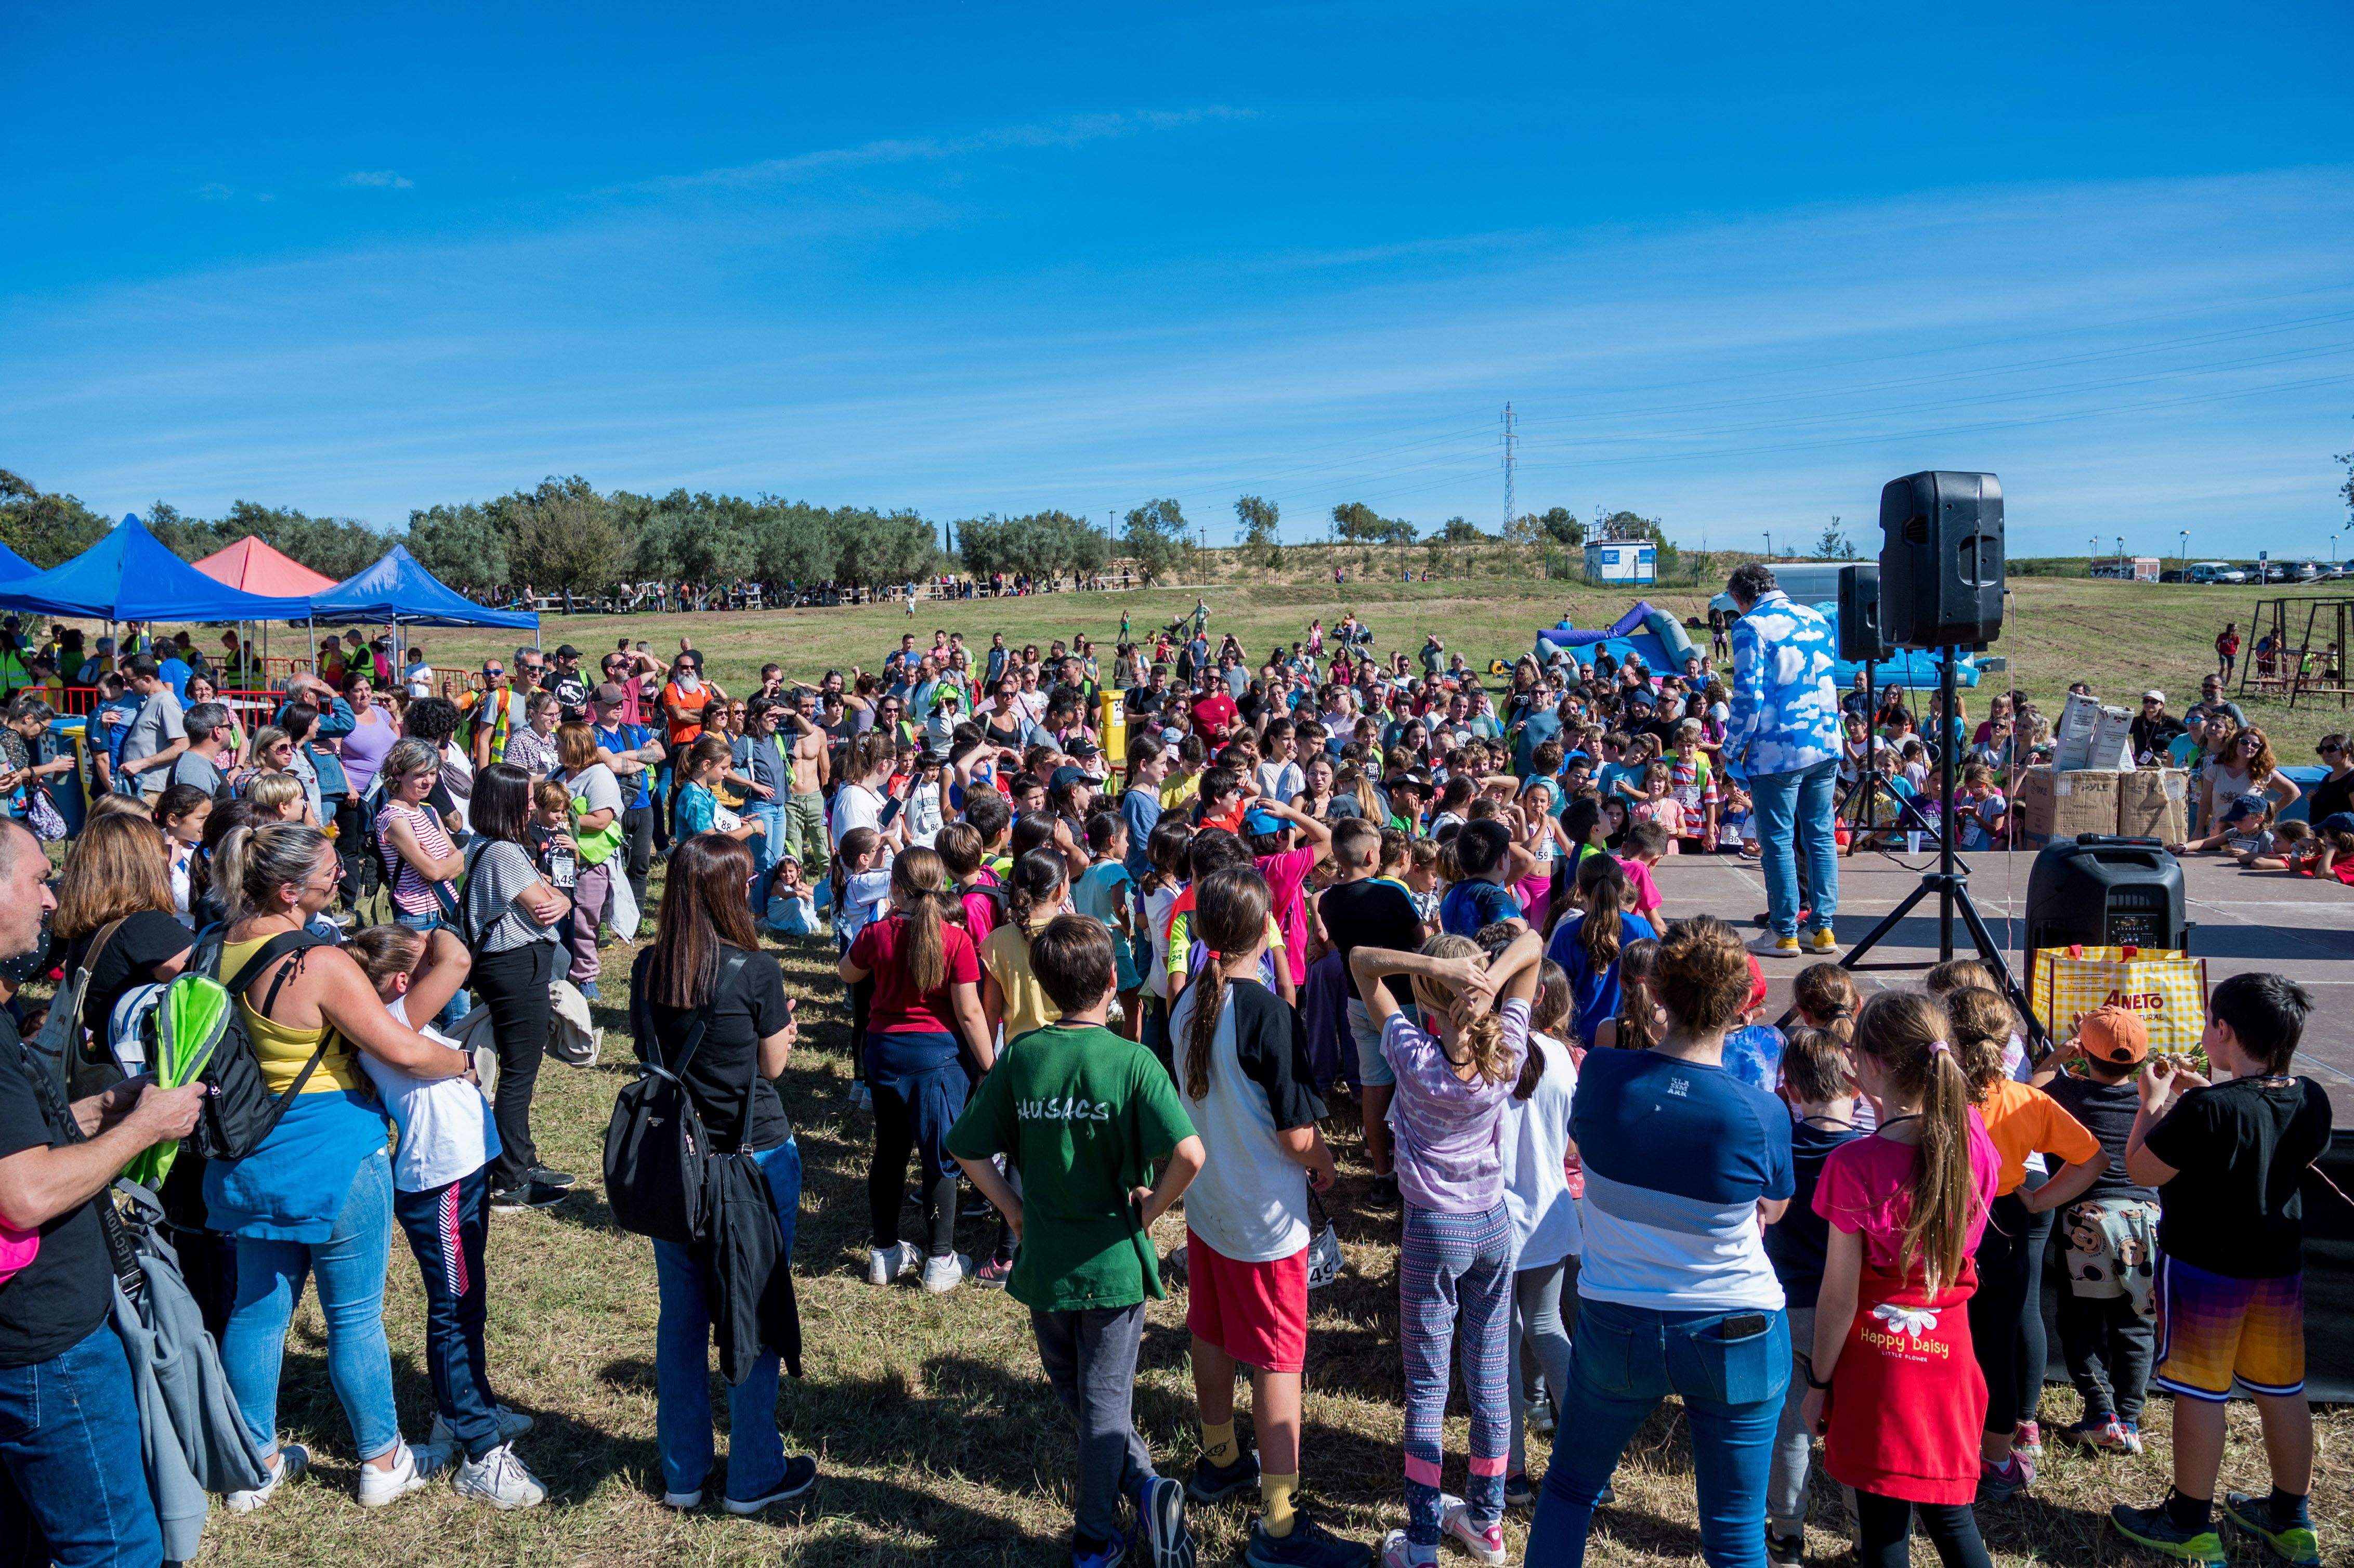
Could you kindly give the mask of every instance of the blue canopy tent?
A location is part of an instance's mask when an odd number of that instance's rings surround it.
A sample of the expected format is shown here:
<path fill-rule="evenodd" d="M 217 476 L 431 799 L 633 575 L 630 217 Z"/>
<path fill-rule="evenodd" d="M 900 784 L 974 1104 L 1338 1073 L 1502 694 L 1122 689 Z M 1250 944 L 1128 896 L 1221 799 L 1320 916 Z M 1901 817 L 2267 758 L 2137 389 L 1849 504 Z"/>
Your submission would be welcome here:
<path fill-rule="evenodd" d="M 540 620 L 535 612 L 499 610 L 480 605 L 449 588 L 421 566 L 403 545 L 396 544 L 375 564 L 311 599 L 317 614 L 323 619 L 438 627 L 500 627 L 537 631 Z"/>
<path fill-rule="evenodd" d="M 39 569 L 5 545 L 0 543 L 0 582 L 6 582 L 38 574 Z"/>

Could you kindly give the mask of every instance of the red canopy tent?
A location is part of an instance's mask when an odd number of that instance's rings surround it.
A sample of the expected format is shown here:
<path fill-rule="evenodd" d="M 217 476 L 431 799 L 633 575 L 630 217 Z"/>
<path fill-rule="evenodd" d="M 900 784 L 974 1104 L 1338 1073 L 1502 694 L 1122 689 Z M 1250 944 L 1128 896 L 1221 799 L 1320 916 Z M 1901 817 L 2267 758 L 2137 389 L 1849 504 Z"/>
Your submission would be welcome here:
<path fill-rule="evenodd" d="M 228 586 L 250 593 L 272 597 L 309 597 L 334 588 L 336 581 L 299 564 L 256 536 L 249 535 L 192 564 L 196 569 Z"/>

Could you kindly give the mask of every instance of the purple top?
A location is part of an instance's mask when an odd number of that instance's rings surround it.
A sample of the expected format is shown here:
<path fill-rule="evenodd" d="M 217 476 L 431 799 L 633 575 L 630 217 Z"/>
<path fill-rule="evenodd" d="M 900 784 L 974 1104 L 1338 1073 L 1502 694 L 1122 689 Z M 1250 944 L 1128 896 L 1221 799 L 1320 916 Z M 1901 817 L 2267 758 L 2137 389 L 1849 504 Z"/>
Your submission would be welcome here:
<path fill-rule="evenodd" d="M 1500 1141 L 1501 1115 L 1527 1049 L 1531 1011 L 1527 1002 L 1511 999 L 1500 1009 L 1511 1069 L 1502 1083 L 1458 1079 L 1438 1041 L 1415 1025 L 1404 1011 L 1393 1013 L 1383 1031 L 1383 1052 L 1396 1075 L 1398 1088 L 1387 1118 L 1396 1144 L 1396 1174 L 1404 1198 L 1425 1210 L 1451 1213 L 1481 1213 L 1501 1202 L 1503 1185 Z"/>
<path fill-rule="evenodd" d="M 369 789 L 379 771 L 384 759 L 399 737 L 388 714 L 371 706 L 371 717 L 362 717 L 349 733 L 341 737 L 340 755 L 355 800 Z"/>

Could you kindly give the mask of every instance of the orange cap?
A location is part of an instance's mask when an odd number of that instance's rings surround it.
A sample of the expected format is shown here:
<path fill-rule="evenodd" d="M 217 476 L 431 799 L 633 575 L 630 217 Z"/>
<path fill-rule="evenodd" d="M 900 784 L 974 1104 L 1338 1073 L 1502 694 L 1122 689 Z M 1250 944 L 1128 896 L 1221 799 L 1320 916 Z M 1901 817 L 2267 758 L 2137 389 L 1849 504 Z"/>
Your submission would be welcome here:
<path fill-rule="evenodd" d="M 2143 1061 L 2149 1051 L 2147 1027 L 2140 1017 L 2126 1008 L 2111 1004 L 2099 1007 L 2083 1016 L 2078 1024 L 2079 1041 L 2086 1054 L 2117 1065 L 2132 1065 Z"/>

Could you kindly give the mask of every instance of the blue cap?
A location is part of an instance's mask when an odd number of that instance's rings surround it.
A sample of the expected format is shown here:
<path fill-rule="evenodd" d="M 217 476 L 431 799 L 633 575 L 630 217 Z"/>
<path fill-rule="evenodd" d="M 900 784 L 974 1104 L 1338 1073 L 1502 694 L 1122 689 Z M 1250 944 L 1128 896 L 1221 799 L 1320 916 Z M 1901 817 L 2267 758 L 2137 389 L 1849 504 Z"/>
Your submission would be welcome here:
<path fill-rule="evenodd" d="M 1073 784 L 1082 782 L 1094 783 L 1093 777 L 1083 769 L 1076 767 L 1067 766 L 1053 770 L 1048 782 L 1050 790 L 1062 789 Z"/>
<path fill-rule="evenodd" d="M 1271 834 L 1282 832 L 1286 825 L 1284 819 L 1262 809 L 1254 809 L 1246 815 L 1243 826 L 1246 832 L 1254 835 Z"/>

